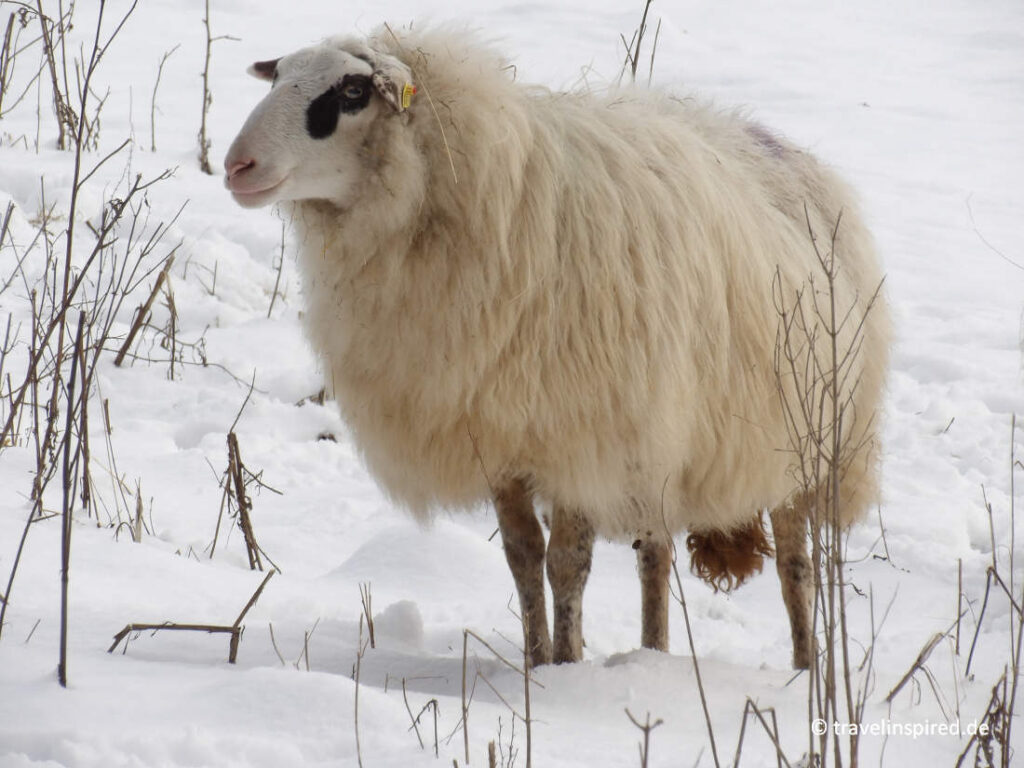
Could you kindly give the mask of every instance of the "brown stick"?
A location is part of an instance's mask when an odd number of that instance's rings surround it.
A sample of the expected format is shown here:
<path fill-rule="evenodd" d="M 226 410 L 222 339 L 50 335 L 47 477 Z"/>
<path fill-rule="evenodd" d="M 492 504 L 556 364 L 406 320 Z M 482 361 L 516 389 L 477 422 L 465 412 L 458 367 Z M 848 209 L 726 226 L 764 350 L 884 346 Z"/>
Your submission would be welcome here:
<path fill-rule="evenodd" d="M 465 760 L 468 766 L 470 761 L 469 752 L 468 719 L 468 708 L 466 698 L 467 655 L 468 645 L 468 631 L 464 629 L 463 638 L 462 672 L 461 691 L 461 704 L 462 710 Z"/>
<path fill-rule="evenodd" d="M 522 616 L 522 624 L 524 643 L 523 649 L 524 689 L 524 709 L 525 715 L 523 719 L 526 730 L 526 768 L 532 768 L 532 726 L 530 692 L 530 675 L 531 667 L 530 662 L 529 627 L 530 615 L 524 610 Z"/>
<path fill-rule="evenodd" d="M 435 698 L 427 702 L 422 711 L 425 711 L 428 707 L 432 709 L 433 713 L 435 759 L 439 756 L 438 721 L 438 700 Z"/>
<path fill-rule="evenodd" d="M 43 13 L 41 0 L 37 0 L 36 6 L 38 18 L 40 22 L 44 49 L 50 74 L 54 107 L 58 125 L 58 149 L 64 151 L 67 147 L 66 138 L 68 133 L 74 133 L 77 117 L 65 99 L 65 93 L 60 87 L 54 56 L 54 45 L 47 23 L 50 19 Z M 59 33 L 63 38 L 63 30 L 64 18 L 57 23 Z"/>
<path fill-rule="evenodd" d="M 647 768 L 648 764 L 649 754 L 650 734 L 654 729 L 663 724 L 663 720 L 659 718 L 651 724 L 649 711 L 646 715 L 644 723 L 640 723 L 632 714 L 627 707 L 624 711 L 633 725 L 642 731 L 643 735 L 643 742 L 640 746 L 640 760 L 641 768 Z"/>
<path fill-rule="evenodd" d="M 711 748 L 713 761 L 716 767 L 720 768 L 720 763 L 710 713 L 708 707 L 697 656 L 687 606 L 677 565 L 677 552 L 673 541 L 672 546 L 672 561 L 671 565 L 678 592 L 677 601 L 682 607 L 685 625 L 699 696 L 701 701 L 704 718 Z"/>
<path fill-rule="evenodd" d="M 269 632 L 272 646 L 277 656 L 281 662 L 282 666 L 286 666 L 286 662 L 277 645 L 273 629 L 272 622 L 268 623 L 269 628 Z"/>
<path fill-rule="evenodd" d="M 81 465 L 81 473 L 82 487 L 80 495 L 82 506 L 90 515 L 91 490 L 89 466 L 90 462 L 88 416 L 88 405 L 91 388 L 91 371 L 87 371 L 85 348 L 85 344 L 77 344 L 76 349 L 76 357 L 72 364 L 80 365 L 80 375 L 81 379 L 79 401 L 79 444 L 78 448 Z M 97 524 L 99 523 L 97 511 Z"/>
<path fill-rule="evenodd" d="M 276 571 L 272 570 L 267 574 L 240 613 L 232 626 L 239 627 L 247 612 L 251 609 L 258 599 L 267 584 Z"/>
<path fill-rule="evenodd" d="M 363 619 L 361 614 L 360 616 L 357 655 L 354 676 L 355 687 L 354 698 L 354 723 L 358 768 L 362 768 L 361 750 L 358 713 L 359 715 L 359 695 L 360 679 L 361 661 L 366 648 L 363 639 Z"/>
<path fill-rule="evenodd" d="M 232 430 L 227 437 L 229 457 L 229 478 L 233 487 L 238 508 L 239 524 L 242 530 L 246 545 L 247 553 L 251 570 L 263 570 L 259 547 L 256 541 L 252 526 L 250 515 L 251 502 L 246 495 L 242 470 L 243 466 L 236 434 Z"/>
<path fill-rule="evenodd" d="M 85 322 L 85 313 L 81 312 L 79 318 L 67 392 L 67 409 L 63 451 L 63 491 L 61 557 L 60 640 L 59 650 L 58 679 L 61 686 L 67 688 L 67 621 L 68 593 L 73 499 L 71 468 L 72 423 L 74 411 L 74 398 L 78 360 L 82 345 Z M 75 444 L 76 459 L 81 447 L 80 439 Z M 84 404 L 87 393 L 82 398 Z"/>
<path fill-rule="evenodd" d="M 280 257 L 274 287 L 270 304 L 268 308 L 267 319 L 271 317 L 272 311 L 277 297 L 283 269 L 283 265 L 285 258 L 285 246 L 286 224 L 282 218 L 281 228 Z"/>
<path fill-rule="evenodd" d="M 525 671 L 503 656 L 481 637 L 472 630 L 463 630 L 468 636 L 472 637 L 489 650 L 499 660 L 515 672 L 522 676 L 526 675 Z M 531 683 L 543 689 L 544 685 L 536 680 L 531 678 Z"/>
<path fill-rule="evenodd" d="M 136 504 L 134 528 L 134 541 L 139 544 L 142 540 L 143 531 L 146 530 L 144 519 L 144 509 L 141 494 L 141 486 L 138 480 L 136 482 Z M 152 514 L 151 516 L 151 524 L 152 522 Z"/>
<path fill-rule="evenodd" d="M 922 648 L 913 664 L 897 684 L 890 692 L 885 699 L 886 703 L 891 703 L 893 699 L 906 684 L 917 670 L 921 668 L 927 660 L 934 649 L 947 633 L 936 632 Z"/>
<path fill-rule="evenodd" d="M 769 738 L 772 742 L 776 752 L 776 759 L 778 768 L 782 768 L 783 763 L 789 768 L 791 764 L 785 756 L 779 743 L 777 722 L 774 708 L 767 708 L 763 710 L 771 715 L 773 723 L 770 728 L 761 711 L 751 699 L 747 697 L 744 709 L 740 732 L 733 764 L 733 768 L 739 767 L 744 742 L 746 725 L 749 714 L 752 713 L 757 717 Z"/>
<path fill-rule="evenodd" d="M 205 174 L 214 175 L 209 160 L 210 141 L 207 137 L 207 117 L 212 101 L 212 96 L 209 85 L 209 79 L 210 62 L 213 43 L 222 40 L 238 40 L 228 35 L 213 36 L 211 31 L 209 5 L 209 0 L 205 0 L 203 23 L 206 37 L 204 67 L 202 74 L 203 86 L 203 102 L 201 118 L 201 124 L 198 138 L 200 146 L 199 158 L 200 168 Z"/>
<path fill-rule="evenodd" d="M 209 88 L 209 69 L 213 39 L 211 33 L 209 19 L 209 0 L 206 0 L 203 22 L 206 35 L 204 67 L 202 75 L 203 85 L 203 102 L 201 116 L 201 124 L 198 137 L 199 145 L 199 158 L 200 170 L 209 175 L 213 174 L 208 155 L 210 143 L 207 137 L 206 124 L 207 116 L 212 100 Z"/>
<path fill-rule="evenodd" d="M 413 727 L 422 750 L 425 747 L 421 737 L 418 728 L 417 718 L 413 716 L 407 697 L 406 680 L 403 676 L 402 681 L 402 685 L 403 699 Z"/>
<path fill-rule="evenodd" d="M 158 624 L 136 623 L 129 624 L 114 636 L 114 640 L 107 653 L 112 653 L 124 638 L 130 633 L 150 630 L 155 631 L 163 630 L 192 631 L 200 631 L 210 633 L 218 633 L 233 634 L 240 631 L 238 627 L 223 625 L 189 624 L 181 624 L 173 622 L 166 622 Z"/>
<path fill-rule="evenodd" d="M 372 608 L 371 582 L 367 582 L 359 584 L 359 588 L 363 612 L 366 618 L 368 629 L 370 648 L 375 650 L 375 635 Z"/>
<path fill-rule="evenodd" d="M 991 590 L 993 569 L 989 568 L 986 574 L 986 585 L 985 592 L 981 609 L 976 620 L 976 626 L 968 656 L 967 664 L 966 665 L 964 675 L 969 678 L 975 648 L 981 629 Z"/>
<path fill-rule="evenodd" d="M 159 86 L 164 66 L 169 57 L 180 47 L 180 43 L 164 53 L 158 65 L 158 70 L 151 98 L 151 109 L 150 113 L 151 125 L 151 151 L 156 153 L 155 132 L 155 119 L 157 90 Z"/>
<path fill-rule="evenodd" d="M 210 546 L 210 553 L 209 558 L 212 559 L 215 553 L 215 549 L 218 541 L 219 533 L 225 505 L 229 497 L 230 483 L 226 478 L 225 480 L 224 487 L 217 520 L 214 537 Z"/>
<path fill-rule="evenodd" d="M 219 625 L 165 622 L 157 624 L 147 623 L 134 623 L 126 625 L 123 629 L 114 636 L 114 641 L 108 649 L 108 653 L 112 653 L 122 641 L 132 632 L 169 630 L 174 631 L 198 631 L 213 634 L 231 634 L 228 662 L 232 664 L 236 663 L 238 647 L 241 635 L 244 629 L 241 625 L 241 621 L 256 602 L 275 571 L 269 571 L 241 611 L 233 625 Z"/>
<path fill-rule="evenodd" d="M 958 584 L 957 607 L 957 616 L 955 640 L 955 655 L 960 656 L 960 618 L 962 614 L 962 600 L 963 596 L 962 577 L 963 573 L 962 568 L 962 558 L 958 558 Z"/>
<path fill-rule="evenodd" d="M 166 342 L 168 343 L 170 355 L 169 364 L 169 379 L 173 381 L 175 378 L 175 364 L 178 345 L 176 337 L 177 323 L 177 312 L 170 280 L 165 281 L 164 288 L 166 299 L 166 304 L 169 315 Z"/>
<path fill-rule="evenodd" d="M 174 261 L 174 254 L 168 257 L 163 268 L 157 277 L 150 294 L 146 301 L 138 308 L 132 325 L 127 336 L 114 361 L 115 366 L 121 366 L 137 335 L 150 311 L 152 305 L 161 288 Z"/>

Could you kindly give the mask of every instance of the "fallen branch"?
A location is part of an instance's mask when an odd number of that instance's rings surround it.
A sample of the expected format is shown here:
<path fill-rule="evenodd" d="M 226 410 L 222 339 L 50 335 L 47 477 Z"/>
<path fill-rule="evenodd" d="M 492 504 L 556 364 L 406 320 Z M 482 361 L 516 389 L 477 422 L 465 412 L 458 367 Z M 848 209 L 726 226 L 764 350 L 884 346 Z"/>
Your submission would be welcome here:
<path fill-rule="evenodd" d="M 114 636 L 114 640 L 107 653 L 112 653 L 125 638 L 132 633 L 144 631 L 192 631 L 205 632 L 211 634 L 231 634 L 228 662 L 234 664 L 236 661 L 239 641 L 244 628 L 241 623 L 247 613 L 257 601 L 266 585 L 276 571 L 270 570 L 266 576 L 250 598 L 232 625 L 193 624 L 187 623 L 165 622 L 156 624 L 146 623 L 135 623 L 129 624 Z"/>

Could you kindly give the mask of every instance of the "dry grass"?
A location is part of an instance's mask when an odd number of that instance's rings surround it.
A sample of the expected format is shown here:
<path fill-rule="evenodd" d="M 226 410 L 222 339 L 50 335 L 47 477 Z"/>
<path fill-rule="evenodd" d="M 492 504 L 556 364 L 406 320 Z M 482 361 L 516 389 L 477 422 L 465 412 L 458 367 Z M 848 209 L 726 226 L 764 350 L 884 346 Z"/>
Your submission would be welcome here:
<path fill-rule="evenodd" d="M 130 142 L 126 140 L 104 156 L 89 158 L 99 141 L 100 111 L 105 100 L 94 93 L 94 76 L 103 57 L 135 10 L 135 3 L 108 25 L 105 18 L 106 2 L 99 2 L 91 41 L 69 57 L 65 37 L 73 22 L 74 6 L 59 4 L 56 17 L 45 14 L 41 0 L 33 7 L 23 4 L 8 24 L 0 60 L 0 87 L 6 97 L 14 79 L 14 63 L 38 46 L 49 80 L 60 149 L 69 149 L 67 167 L 72 180 L 70 196 L 58 220 L 55 202 L 47 203 L 45 183 L 41 181 L 41 207 L 35 219 L 36 234 L 28 244 L 17 244 L 10 235 L 9 224 L 14 208 L 9 205 L 0 232 L 0 253 L 14 269 L 0 277 L 0 295 L 9 301 L 20 288 L 25 302 L 18 310 L 31 318 L 29 329 L 13 325 L 14 310 L 8 314 L 0 361 L 0 451 L 17 446 L 34 450 L 35 462 L 30 495 L 32 503 L 0 602 L 0 635 L 4 628 L 24 544 L 31 526 L 53 516 L 48 501 L 51 482 L 60 477 L 60 516 L 62 520 L 62 617 L 60 659 L 61 683 L 66 682 L 66 585 L 69 572 L 74 512 L 78 508 L 99 520 L 100 506 L 91 473 L 88 409 L 96 390 L 95 373 L 124 300 L 171 255 L 157 256 L 169 224 L 149 224 L 148 190 L 170 176 L 169 171 L 147 180 L 126 174 L 119 186 L 109 189 L 99 219 L 87 222 L 88 232 L 77 232 L 79 195 L 89 181 L 104 165 L 123 154 Z M 19 41 L 30 22 L 39 26 L 40 34 L 23 45 Z M 17 107 L 25 92 L 13 100 L 0 97 L 6 111 Z M 26 264 L 44 263 L 43 271 L 29 275 Z M 66 74 L 75 71 L 74 88 Z M 41 84 L 38 72 L 28 82 Z"/>
<path fill-rule="evenodd" d="M 836 245 L 843 216 L 838 217 L 828 239 L 827 251 L 821 249 L 807 214 L 808 236 L 816 254 L 821 285 L 787 286 L 777 277 L 773 288 L 779 321 L 776 344 L 775 369 L 782 408 L 786 418 L 794 474 L 802 497 L 809 500 L 809 521 L 814 584 L 813 613 L 816 646 L 808 679 L 808 759 L 816 765 L 857 766 L 859 757 L 859 734 L 855 727 L 844 746 L 838 732 L 816 735 L 810 725 L 814 720 L 860 724 L 869 690 L 875 631 L 858 670 L 851 658 L 851 629 L 847 615 L 846 534 L 840 502 L 846 457 L 855 455 L 859 446 L 851 443 L 858 433 L 871 440 L 875 415 L 857 413 L 852 402 L 859 381 L 856 369 L 862 348 L 864 323 L 878 300 L 881 284 L 865 302 L 859 320 L 850 319 L 856 306 L 838 306 L 835 285 L 840 270 Z M 856 323 L 849 338 L 841 338 L 845 323 Z"/>
<path fill-rule="evenodd" d="M 957 768 L 970 758 L 974 765 L 989 768 L 1009 768 L 1013 753 L 1012 738 L 1017 690 L 1020 678 L 1020 664 L 1024 638 L 1024 585 L 1015 583 L 1016 540 L 1015 535 L 1015 475 L 1024 465 L 1017 457 L 1015 444 L 1017 430 L 1015 414 L 1011 420 L 1009 459 L 1009 506 L 1007 513 L 1009 532 L 1008 551 L 1004 560 L 1000 560 L 996 544 L 995 525 L 995 512 L 982 488 L 988 518 L 992 556 L 991 563 L 986 570 L 986 587 L 963 675 L 968 680 L 974 679 L 971 672 L 974 655 L 985 616 L 994 588 L 997 599 L 1005 599 L 1008 605 L 1008 626 L 1009 646 L 995 652 L 1006 655 L 1002 673 L 994 685 L 988 704 L 980 720 L 986 727 L 986 732 L 973 734 L 957 761 Z"/>

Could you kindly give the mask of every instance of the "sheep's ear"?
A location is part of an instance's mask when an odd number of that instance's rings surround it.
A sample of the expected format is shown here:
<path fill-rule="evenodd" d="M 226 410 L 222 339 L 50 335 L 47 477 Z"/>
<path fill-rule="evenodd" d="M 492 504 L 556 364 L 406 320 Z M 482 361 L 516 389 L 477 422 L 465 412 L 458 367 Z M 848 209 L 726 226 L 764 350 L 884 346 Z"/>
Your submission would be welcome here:
<path fill-rule="evenodd" d="M 267 81 L 272 81 L 275 73 L 277 64 L 281 58 L 276 59 L 256 62 L 247 68 L 247 73 L 259 79 Z"/>
<path fill-rule="evenodd" d="M 380 95 L 396 112 L 401 112 L 408 108 L 416 91 L 412 81 L 412 74 L 410 68 L 393 56 L 374 52 L 373 60 L 374 71 L 372 75 L 372 82 Z"/>

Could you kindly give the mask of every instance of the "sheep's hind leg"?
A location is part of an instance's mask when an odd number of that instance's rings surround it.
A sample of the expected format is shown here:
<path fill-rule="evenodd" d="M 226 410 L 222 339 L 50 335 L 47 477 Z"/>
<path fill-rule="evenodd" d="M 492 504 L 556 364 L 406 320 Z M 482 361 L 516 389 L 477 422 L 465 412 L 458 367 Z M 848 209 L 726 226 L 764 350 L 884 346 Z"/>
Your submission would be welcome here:
<path fill-rule="evenodd" d="M 783 599 L 789 615 L 793 647 L 793 666 L 797 669 L 806 669 L 810 667 L 813 649 L 812 624 L 813 571 L 807 549 L 806 514 L 802 504 L 795 507 L 783 507 L 772 510 L 770 515 L 775 542 L 777 570 L 781 584 Z"/>
<path fill-rule="evenodd" d="M 649 535 L 636 541 L 633 546 L 636 551 L 641 584 L 642 612 L 642 626 L 641 643 L 642 647 L 668 652 L 669 633 L 668 628 L 669 576 L 672 560 L 672 553 L 670 544 L 664 537 Z"/>
<path fill-rule="evenodd" d="M 552 649 L 546 614 L 544 583 L 544 566 L 545 544 L 542 529 L 533 508 L 532 496 L 524 480 L 518 479 L 510 482 L 495 494 L 495 506 L 505 554 L 518 591 L 521 611 L 527 623 L 527 648 L 530 666 L 551 663 Z"/>
<path fill-rule="evenodd" d="M 594 538 L 594 529 L 588 520 L 581 513 L 564 509 L 556 506 L 553 513 L 547 556 L 547 572 L 553 595 L 554 607 L 554 628 L 553 659 L 555 663 L 575 662 L 582 659 L 582 598 L 585 585 L 590 571 Z"/>

